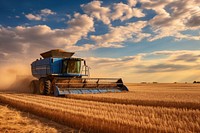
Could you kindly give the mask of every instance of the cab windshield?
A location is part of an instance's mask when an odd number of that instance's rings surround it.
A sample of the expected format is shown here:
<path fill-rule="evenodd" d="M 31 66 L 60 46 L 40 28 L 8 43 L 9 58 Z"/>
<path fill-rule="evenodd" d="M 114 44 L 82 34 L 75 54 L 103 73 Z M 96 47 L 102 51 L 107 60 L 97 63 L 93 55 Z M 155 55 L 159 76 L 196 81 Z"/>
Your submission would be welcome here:
<path fill-rule="evenodd" d="M 63 67 L 62 72 L 65 73 L 80 73 L 81 65 L 81 61 L 79 60 L 64 60 L 63 63 Z"/>

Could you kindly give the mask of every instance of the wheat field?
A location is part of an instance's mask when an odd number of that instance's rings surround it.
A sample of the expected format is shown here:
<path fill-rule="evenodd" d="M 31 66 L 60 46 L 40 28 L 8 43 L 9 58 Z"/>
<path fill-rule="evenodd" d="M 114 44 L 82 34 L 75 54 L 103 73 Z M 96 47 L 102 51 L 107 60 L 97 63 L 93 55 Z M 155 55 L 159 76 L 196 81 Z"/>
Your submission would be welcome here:
<path fill-rule="evenodd" d="M 42 132 L 55 133 L 63 132 L 68 133 L 78 133 L 81 131 L 75 130 L 73 129 L 49 120 L 41 117 L 39 117 L 29 113 L 20 111 L 10 107 L 3 105 L 0 104 L 0 132 L 3 133 L 40 133 Z"/>
<path fill-rule="evenodd" d="M 47 118 L 70 127 L 72 127 L 85 132 L 106 132 L 110 133 L 114 132 L 119 133 L 128 133 L 137 132 L 141 133 L 146 132 L 171 132 L 196 133 L 200 132 L 200 127 L 199 92 L 199 85 L 187 84 L 128 84 L 130 91 L 125 93 L 108 93 L 102 94 L 68 95 L 70 98 L 47 96 L 18 93 L 0 93 L 0 101 L 5 104 L 12 106 L 24 111 L 29 112 L 38 116 Z"/>
<path fill-rule="evenodd" d="M 127 84 L 128 88 L 129 88 L 129 92 L 117 93 L 112 93 L 96 94 L 92 94 L 74 95 L 76 94 L 67 95 L 66 97 L 75 99 L 86 100 L 98 101 L 105 102 L 114 103 L 125 104 L 140 105 L 144 106 L 167 107 L 179 108 L 196 109 L 200 109 L 200 84 L 171 84 L 163 83 L 161 84 Z"/>

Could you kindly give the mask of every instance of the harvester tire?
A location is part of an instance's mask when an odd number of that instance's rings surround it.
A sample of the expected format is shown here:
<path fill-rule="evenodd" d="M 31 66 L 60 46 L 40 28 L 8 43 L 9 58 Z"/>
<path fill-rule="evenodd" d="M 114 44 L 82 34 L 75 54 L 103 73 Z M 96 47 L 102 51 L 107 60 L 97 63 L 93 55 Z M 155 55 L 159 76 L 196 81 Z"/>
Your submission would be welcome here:
<path fill-rule="evenodd" d="M 46 94 L 50 94 L 51 90 L 51 81 L 49 80 L 45 80 L 44 84 L 45 86 L 44 85 L 45 91 Z"/>
<path fill-rule="evenodd" d="M 49 91 L 49 86 L 47 81 L 49 81 L 47 79 L 43 78 L 42 77 L 39 81 L 39 88 L 40 94 L 45 95 L 47 95 Z"/>
<path fill-rule="evenodd" d="M 42 77 L 39 81 L 39 88 L 40 94 L 45 95 L 50 94 L 51 86 L 51 81 L 47 79 L 43 78 Z"/>
<path fill-rule="evenodd" d="M 43 95 L 44 95 L 44 78 L 41 78 L 39 81 L 39 93 Z"/>

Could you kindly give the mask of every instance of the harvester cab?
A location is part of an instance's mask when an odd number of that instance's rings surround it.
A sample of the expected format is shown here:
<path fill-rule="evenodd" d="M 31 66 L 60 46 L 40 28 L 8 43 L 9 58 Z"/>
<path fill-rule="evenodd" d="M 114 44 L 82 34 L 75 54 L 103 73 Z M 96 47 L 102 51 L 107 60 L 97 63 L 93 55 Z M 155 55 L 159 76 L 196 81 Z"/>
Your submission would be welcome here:
<path fill-rule="evenodd" d="M 41 54 L 41 56 L 44 58 L 38 59 L 31 64 L 32 75 L 39 80 L 33 80 L 30 87 L 32 92 L 35 93 L 39 93 L 45 95 L 53 94 L 56 96 L 64 95 L 69 94 L 79 94 L 92 93 L 96 93 L 115 92 L 128 91 L 127 87 L 124 85 L 121 78 L 89 78 L 89 68 L 86 64 L 85 60 L 81 58 L 72 58 L 72 57 L 74 53 L 72 52 L 66 52 L 62 50 L 58 49 L 54 49 L 56 50 L 51 50 Z"/>

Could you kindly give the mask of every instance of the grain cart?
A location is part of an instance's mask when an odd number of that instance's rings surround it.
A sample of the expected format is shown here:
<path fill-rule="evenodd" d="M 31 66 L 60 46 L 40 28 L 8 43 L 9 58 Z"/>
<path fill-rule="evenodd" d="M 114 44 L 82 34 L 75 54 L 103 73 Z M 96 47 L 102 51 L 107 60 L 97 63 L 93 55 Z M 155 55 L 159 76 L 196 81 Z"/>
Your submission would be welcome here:
<path fill-rule="evenodd" d="M 31 89 L 32 93 L 39 93 L 45 95 L 53 94 L 56 96 L 64 95 L 69 94 L 79 94 L 92 93 L 96 93 L 115 92 L 128 91 L 128 89 L 123 83 L 121 78 L 117 79 L 118 78 L 84 78 L 88 76 L 89 76 L 89 68 L 86 64 L 85 60 L 81 58 L 72 58 L 72 57 L 74 53 L 72 52 L 66 52 L 62 50 L 58 49 L 54 49 L 56 50 L 51 50 L 40 54 L 43 58 L 38 59 L 31 64 L 32 75 L 39 80 L 33 80 L 31 83 Z"/>

